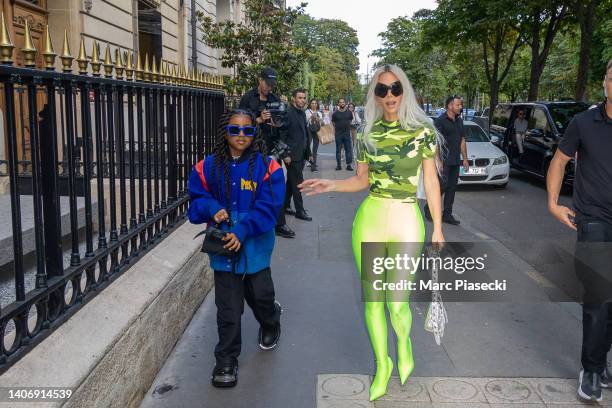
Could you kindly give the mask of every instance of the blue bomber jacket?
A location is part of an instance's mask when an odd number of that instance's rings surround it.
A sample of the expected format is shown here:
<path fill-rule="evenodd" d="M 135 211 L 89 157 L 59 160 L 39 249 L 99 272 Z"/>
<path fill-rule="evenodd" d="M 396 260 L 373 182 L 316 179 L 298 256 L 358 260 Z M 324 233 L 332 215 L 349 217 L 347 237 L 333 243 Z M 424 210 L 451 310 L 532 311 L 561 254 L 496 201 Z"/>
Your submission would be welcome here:
<path fill-rule="evenodd" d="M 222 168 L 213 169 L 213 156 L 210 155 L 195 165 L 191 173 L 188 184 L 190 203 L 188 214 L 190 222 L 196 224 L 213 222 L 214 215 L 221 209 L 226 209 L 232 221 L 232 228 L 226 221 L 221 224 L 221 229 L 235 233 L 241 244 L 241 249 L 236 257 L 211 256 L 211 266 L 213 270 L 252 274 L 269 267 L 275 241 L 275 228 L 277 217 L 284 201 L 285 189 L 285 181 L 282 168 L 274 159 L 269 158 L 267 168 L 259 152 L 253 167 L 252 179 L 249 179 L 249 154 L 248 150 L 241 158 L 234 160 L 230 166 L 231 206 L 226 204 L 225 183 L 222 176 Z M 251 199 L 255 189 L 255 200 Z"/>

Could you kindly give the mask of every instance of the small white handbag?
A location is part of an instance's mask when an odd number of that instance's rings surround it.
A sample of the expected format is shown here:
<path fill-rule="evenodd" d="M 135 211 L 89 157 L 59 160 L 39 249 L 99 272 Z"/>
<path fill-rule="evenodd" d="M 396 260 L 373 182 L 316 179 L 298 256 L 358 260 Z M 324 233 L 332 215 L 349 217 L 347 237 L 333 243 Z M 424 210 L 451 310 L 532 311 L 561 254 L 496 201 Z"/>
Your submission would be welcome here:
<path fill-rule="evenodd" d="M 444 330 L 448 319 L 446 311 L 439 290 L 432 290 L 432 300 L 428 307 L 425 322 L 425 330 L 433 333 L 437 345 L 441 345 L 441 340 L 444 334 Z M 434 288 L 438 282 L 438 266 L 437 262 L 433 262 L 433 268 L 432 266 L 431 277 Z M 440 255 L 431 250 L 430 256 L 438 256 Z"/>

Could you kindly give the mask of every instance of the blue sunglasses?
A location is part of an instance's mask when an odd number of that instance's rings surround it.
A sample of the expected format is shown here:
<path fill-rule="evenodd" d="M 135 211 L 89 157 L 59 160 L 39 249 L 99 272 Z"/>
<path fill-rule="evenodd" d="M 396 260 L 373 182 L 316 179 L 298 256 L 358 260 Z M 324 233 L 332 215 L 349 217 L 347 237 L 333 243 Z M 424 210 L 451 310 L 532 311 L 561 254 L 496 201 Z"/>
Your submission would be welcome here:
<path fill-rule="evenodd" d="M 248 126 L 242 127 L 235 125 L 227 125 L 226 130 L 228 135 L 233 137 L 237 136 L 241 136 L 240 135 L 242 131 L 246 137 L 254 137 L 256 133 L 256 127 L 252 126 Z"/>

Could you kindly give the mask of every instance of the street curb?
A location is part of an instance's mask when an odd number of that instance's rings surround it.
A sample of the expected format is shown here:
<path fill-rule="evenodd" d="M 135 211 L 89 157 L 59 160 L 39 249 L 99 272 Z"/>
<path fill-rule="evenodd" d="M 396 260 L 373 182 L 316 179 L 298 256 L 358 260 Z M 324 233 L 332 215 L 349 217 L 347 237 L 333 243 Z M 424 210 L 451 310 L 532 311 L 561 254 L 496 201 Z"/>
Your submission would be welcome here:
<path fill-rule="evenodd" d="M 51 403 L 20 403 L 19 406 L 88 407 L 138 407 L 153 381 L 196 311 L 213 285 L 213 275 L 206 255 L 199 252 L 201 240 L 193 240 L 193 236 L 202 228 L 187 223 L 179 227 L 41 343 L 2 376 L 2 387 L 48 387 L 73 389 L 70 400 Z M 0 406 L 9 406 L 1 402 Z"/>

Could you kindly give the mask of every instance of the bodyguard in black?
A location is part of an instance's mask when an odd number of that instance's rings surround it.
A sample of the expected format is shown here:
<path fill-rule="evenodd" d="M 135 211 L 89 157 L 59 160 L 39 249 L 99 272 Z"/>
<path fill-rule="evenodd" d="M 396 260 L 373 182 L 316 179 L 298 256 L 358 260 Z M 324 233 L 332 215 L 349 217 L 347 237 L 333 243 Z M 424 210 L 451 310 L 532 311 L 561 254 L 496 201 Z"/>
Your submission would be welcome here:
<path fill-rule="evenodd" d="M 443 207 L 443 212 L 442 221 L 453 225 L 457 225 L 461 222 L 453 216 L 453 206 L 459 175 L 461 164 L 467 172 L 468 166 L 467 151 L 463 121 L 460 116 L 463 102 L 460 96 L 455 95 L 447 98 L 446 103 L 446 112 L 434 120 L 434 124 L 445 140 L 445 149 L 442 150 L 442 160 L 443 166 L 441 187 L 444 196 Z M 425 206 L 425 216 L 431 220 L 431 216 L 429 212 L 429 208 Z M 464 155 L 462 160 L 460 155 Z"/>
<path fill-rule="evenodd" d="M 306 91 L 300 88 L 293 91 L 293 97 L 291 105 L 288 110 L 289 128 L 285 131 L 281 132 L 281 138 L 289 147 L 291 151 L 290 162 L 286 164 L 287 170 L 287 181 L 284 208 L 287 213 L 294 214 L 296 218 L 308 221 L 312 220 L 303 207 L 303 201 L 301 193 L 297 186 L 303 182 L 303 171 L 306 159 L 312 161 L 310 150 L 310 140 L 304 108 L 306 103 Z M 294 213 L 290 208 L 291 198 L 293 198 L 295 209 Z"/>
<path fill-rule="evenodd" d="M 610 59 L 604 79 L 604 90 L 607 100 L 596 107 L 576 115 L 568 126 L 550 165 L 547 177 L 549 211 L 560 221 L 577 232 L 575 259 L 576 272 L 584 287 L 583 310 L 583 337 L 581 361 L 582 367 L 579 377 L 578 395 L 585 400 L 602 401 L 602 388 L 611 387 L 612 375 L 607 357 L 612 345 L 612 72 L 612 61 Z M 567 162 L 576 157 L 576 171 L 574 179 L 573 210 L 557 204 Z"/>
<path fill-rule="evenodd" d="M 258 81 L 258 86 L 245 93 L 240 101 L 239 108 L 250 111 L 256 119 L 257 125 L 266 144 L 267 151 L 271 153 L 275 144 L 280 138 L 280 133 L 284 128 L 286 124 L 277 124 L 273 122 L 269 107 L 281 103 L 280 98 L 272 92 L 277 83 L 277 72 L 268 66 L 261 71 Z M 295 232 L 289 228 L 286 222 L 284 211 L 280 211 L 277 222 L 276 231 L 277 235 L 287 238 L 291 238 L 295 237 Z"/>

